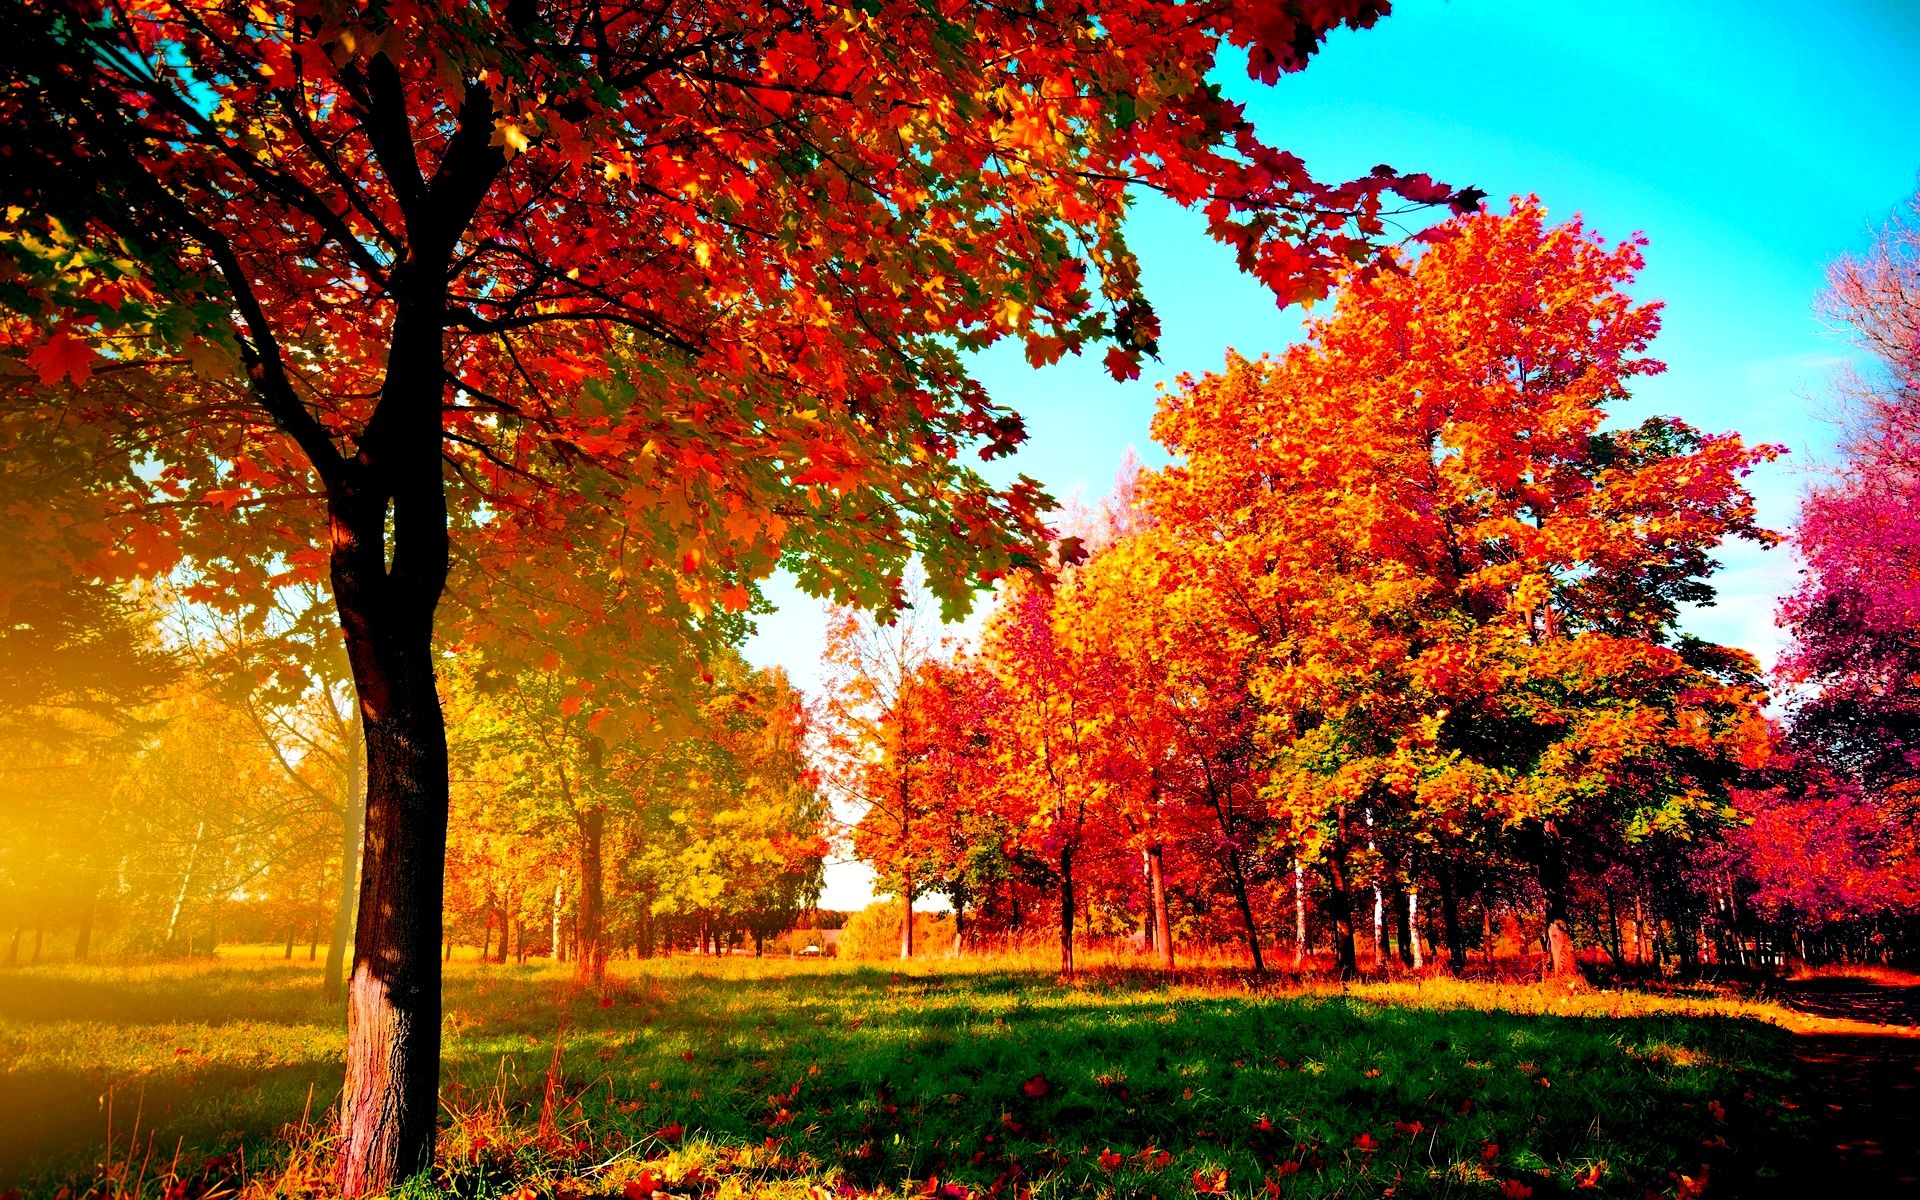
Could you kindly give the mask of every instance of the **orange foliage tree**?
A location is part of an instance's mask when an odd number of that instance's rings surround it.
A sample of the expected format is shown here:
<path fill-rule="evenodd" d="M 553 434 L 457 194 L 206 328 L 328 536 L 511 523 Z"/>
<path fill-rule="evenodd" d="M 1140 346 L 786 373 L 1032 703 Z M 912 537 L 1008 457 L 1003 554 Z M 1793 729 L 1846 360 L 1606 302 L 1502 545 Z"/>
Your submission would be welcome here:
<path fill-rule="evenodd" d="M 1619 430 L 1601 424 L 1633 379 L 1662 369 L 1643 354 L 1658 325 L 1657 307 L 1624 293 L 1641 262 L 1637 242 L 1608 246 L 1574 222 L 1550 226 L 1538 202 L 1519 200 L 1510 212 L 1463 219 L 1406 269 L 1353 281 L 1300 345 L 1274 361 L 1231 360 L 1225 375 L 1183 381 L 1164 406 L 1155 430 L 1185 461 L 1149 485 L 1161 514 L 1242 617 L 1234 634 L 1259 646 L 1252 682 L 1275 814 L 1327 869 L 1343 971 L 1356 967 L 1345 897 L 1357 874 L 1378 884 L 1470 838 L 1502 838 L 1534 869 L 1545 900 L 1553 970 L 1575 970 L 1567 916 L 1567 857 L 1621 841 L 1685 833 L 1728 818 L 1728 783 L 1764 758 L 1769 741 L 1752 660 L 1675 631 L 1683 604 L 1710 602 L 1711 547 L 1729 535 L 1767 541 L 1739 478 L 1775 451 L 1657 419 Z"/>

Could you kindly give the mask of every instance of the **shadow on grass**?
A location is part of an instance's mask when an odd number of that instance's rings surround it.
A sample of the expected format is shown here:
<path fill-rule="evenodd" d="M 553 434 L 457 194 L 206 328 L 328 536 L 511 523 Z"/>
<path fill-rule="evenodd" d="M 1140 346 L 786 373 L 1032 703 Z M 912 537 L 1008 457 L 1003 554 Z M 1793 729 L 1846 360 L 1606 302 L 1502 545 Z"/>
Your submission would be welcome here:
<path fill-rule="evenodd" d="M 862 968 L 748 976 L 678 964 L 624 975 L 603 999 L 536 969 L 456 968 L 448 982 L 446 1186 L 464 1194 L 491 1194 L 500 1180 L 546 1171 L 553 1179 L 616 1156 L 667 1154 L 715 1179 L 741 1171 L 754 1186 L 844 1181 L 864 1190 L 936 1178 L 976 1190 L 1065 1196 L 1085 1185 L 1120 1199 L 1193 1194 L 1195 1173 L 1235 1195 L 1266 1195 L 1265 1181 L 1285 1179 L 1286 1195 L 1494 1196 L 1510 1180 L 1545 1198 L 1596 1181 L 1583 1195 L 1640 1195 L 1711 1165 L 1718 1195 L 1735 1195 L 1792 1151 L 1778 1102 L 1790 1056 L 1782 1032 L 1753 1022 L 1714 1019 L 1570 1017 L 1387 1006 L 1348 999 L 1246 991 L 1234 977 L 1190 975 L 1179 990 L 1117 974 L 1062 988 L 1043 972 L 973 972 L 926 977 Z M 249 1163 L 271 1163 L 281 1128 L 300 1119 L 310 1091 L 316 1119 L 338 1093 L 337 1031 L 299 1060 L 250 1069 L 309 1014 L 265 979 L 255 1013 L 243 978 L 214 977 L 200 994 L 188 978 L 147 998 L 178 1010 L 115 1001 L 109 978 L 90 979 L 63 1027 L 0 998 L 0 1049 L 26 1037 L 28 1066 L 1 1077 L 0 1181 L 14 1172 L 43 1186 L 84 1176 L 106 1140 L 102 1085 L 117 1082 L 116 1106 L 127 1104 L 132 1079 L 145 1079 L 145 1120 L 166 1152 L 183 1136 L 189 1153 L 212 1157 L 245 1145 Z M 118 1054 L 56 1053 L 32 1041 L 60 1028 Z M 188 1056 L 170 1043 L 204 1020 L 210 1035 Z M 580 1194 L 619 1194 L 603 1176 Z"/>

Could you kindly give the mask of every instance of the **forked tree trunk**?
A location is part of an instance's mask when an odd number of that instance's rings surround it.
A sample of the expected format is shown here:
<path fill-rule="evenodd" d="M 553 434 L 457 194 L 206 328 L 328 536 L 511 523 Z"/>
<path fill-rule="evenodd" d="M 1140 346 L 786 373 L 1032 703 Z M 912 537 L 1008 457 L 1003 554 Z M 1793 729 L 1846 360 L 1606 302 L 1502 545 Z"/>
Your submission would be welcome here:
<path fill-rule="evenodd" d="M 604 874 L 603 855 L 605 810 L 597 806 L 580 816 L 580 849 L 581 893 L 577 928 L 579 943 L 576 959 L 576 976 L 580 982 L 597 986 L 605 980 L 606 950 L 604 923 Z"/>
<path fill-rule="evenodd" d="M 438 1107 L 442 910 L 448 807 L 447 739 L 434 672 L 433 619 L 447 576 L 449 555 L 447 511 L 441 468 L 445 280 L 424 278 L 419 260 L 402 278 L 381 405 L 359 441 L 358 476 L 329 487 L 332 584 L 359 702 L 366 757 L 365 836 L 348 996 L 348 1046 L 335 1185 L 350 1198 L 385 1191 L 432 1165 Z"/>
<path fill-rule="evenodd" d="M 1156 843 L 1147 852 L 1150 899 L 1152 939 L 1162 969 L 1172 970 L 1175 964 L 1164 878 L 1164 847 Z"/>

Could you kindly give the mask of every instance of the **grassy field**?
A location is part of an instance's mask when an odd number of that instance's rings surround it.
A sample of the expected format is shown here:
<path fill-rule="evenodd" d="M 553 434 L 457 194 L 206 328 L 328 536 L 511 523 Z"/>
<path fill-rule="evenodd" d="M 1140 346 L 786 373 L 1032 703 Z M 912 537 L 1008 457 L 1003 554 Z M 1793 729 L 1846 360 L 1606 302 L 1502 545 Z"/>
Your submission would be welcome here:
<path fill-rule="evenodd" d="M 1794 1118 L 1783 1103 L 1790 1034 L 1761 1020 L 1768 1010 L 1715 1001 L 1434 982 L 1251 991 L 1224 974 L 1164 982 L 1114 969 L 1063 988 L 1042 972 L 933 964 L 910 973 L 790 961 L 685 960 L 621 965 L 607 995 L 575 990 L 562 968 L 451 966 L 440 1192 L 463 1196 L 840 1195 L 871 1193 L 1165 1199 L 1215 1193 L 1257 1197 L 1687 1195 L 1708 1171 L 1716 1194 L 1735 1194 L 1792 1154 Z M 0 975 L 0 1189 L 130 1195 L 325 1194 L 326 1112 L 339 1085 L 340 1014 L 320 1001 L 308 965 L 237 957 L 209 964 L 24 968 Z"/>

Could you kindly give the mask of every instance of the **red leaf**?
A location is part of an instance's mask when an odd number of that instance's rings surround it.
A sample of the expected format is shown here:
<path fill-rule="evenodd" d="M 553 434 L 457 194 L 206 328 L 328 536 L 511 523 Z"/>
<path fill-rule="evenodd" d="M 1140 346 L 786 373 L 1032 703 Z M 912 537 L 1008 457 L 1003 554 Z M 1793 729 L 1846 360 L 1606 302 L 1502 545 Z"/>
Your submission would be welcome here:
<path fill-rule="evenodd" d="M 1038 1099 L 1046 1096 L 1052 1091 L 1052 1085 L 1043 1074 L 1037 1074 L 1022 1083 L 1021 1088 L 1022 1094 L 1029 1099 Z"/>
<path fill-rule="evenodd" d="M 61 329 L 28 356 L 27 362 L 37 373 L 42 384 L 49 387 L 65 377 L 76 385 L 84 384 L 90 377 L 94 351 L 84 342 Z"/>

